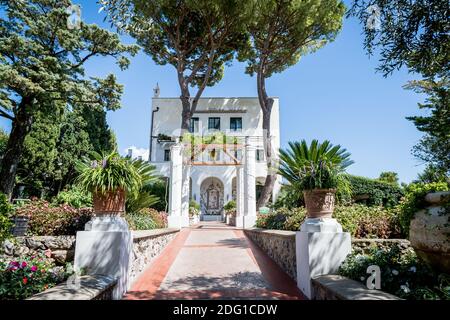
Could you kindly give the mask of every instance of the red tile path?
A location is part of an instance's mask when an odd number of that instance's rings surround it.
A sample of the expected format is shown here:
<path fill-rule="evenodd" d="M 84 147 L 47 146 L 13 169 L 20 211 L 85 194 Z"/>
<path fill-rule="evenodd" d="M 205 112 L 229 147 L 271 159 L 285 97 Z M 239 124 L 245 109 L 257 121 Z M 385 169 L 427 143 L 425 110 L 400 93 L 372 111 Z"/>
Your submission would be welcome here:
<path fill-rule="evenodd" d="M 296 284 L 281 268 L 244 234 L 242 230 L 215 223 L 204 223 L 196 227 L 183 229 L 166 247 L 162 252 L 138 278 L 124 298 L 129 300 L 144 299 L 304 299 Z"/>

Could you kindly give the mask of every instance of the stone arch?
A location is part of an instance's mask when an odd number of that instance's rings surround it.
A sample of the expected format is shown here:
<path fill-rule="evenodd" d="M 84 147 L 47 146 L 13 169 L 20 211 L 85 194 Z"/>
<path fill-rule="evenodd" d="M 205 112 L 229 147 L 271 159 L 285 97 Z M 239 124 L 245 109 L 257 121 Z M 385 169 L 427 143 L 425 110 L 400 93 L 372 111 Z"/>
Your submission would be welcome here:
<path fill-rule="evenodd" d="M 223 213 L 224 199 L 224 184 L 219 178 L 215 177 L 208 177 L 202 181 L 200 189 L 200 201 L 201 211 L 203 215 L 220 215 Z"/>

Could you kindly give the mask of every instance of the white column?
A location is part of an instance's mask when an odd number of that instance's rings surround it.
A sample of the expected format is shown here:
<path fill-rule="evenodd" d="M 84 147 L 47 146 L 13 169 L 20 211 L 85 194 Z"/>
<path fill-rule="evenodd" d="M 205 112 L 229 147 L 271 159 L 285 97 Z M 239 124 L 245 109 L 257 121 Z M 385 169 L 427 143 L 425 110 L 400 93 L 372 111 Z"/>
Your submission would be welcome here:
<path fill-rule="evenodd" d="M 243 189 L 244 184 L 244 180 L 243 167 L 241 166 L 237 166 L 236 169 L 236 227 L 243 228 L 244 224 L 244 187 Z"/>
<path fill-rule="evenodd" d="M 187 216 L 188 224 L 189 227 L 189 214 L 190 182 L 190 176 L 191 168 L 188 164 L 183 166 L 182 175 L 182 187 L 181 208 L 181 212 L 182 220 L 185 221 Z"/>
<path fill-rule="evenodd" d="M 314 293 L 311 286 L 311 279 L 321 275 L 336 274 L 340 266 L 347 256 L 351 251 L 351 240 L 350 233 L 346 232 L 342 232 L 342 227 L 335 219 L 329 218 L 307 218 L 301 227 L 300 231 L 296 232 L 296 250 L 297 272 L 297 287 L 310 299 L 314 299 Z"/>
<path fill-rule="evenodd" d="M 168 226 L 170 228 L 181 228 L 189 225 L 189 217 L 182 216 L 182 204 L 183 170 L 183 164 L 182 147 L 180 144 L 176 144 L 171 147 L 170 183 L 169 207 Z"/>
<path fill-rule="evenodd" d="M 250 144 L 249 137 L 246 138 L 245 153 L 244 174 L 245 176 L 244 181 L 245 185 L 244 186 L 245 190 L 244 195 L 244 208 L 245 212 L 244 221 L 244 228 L 251 228 L 255 226 L 256 220 L 256 176 L 255 178 L 256 170 L 256 147 Z"/>

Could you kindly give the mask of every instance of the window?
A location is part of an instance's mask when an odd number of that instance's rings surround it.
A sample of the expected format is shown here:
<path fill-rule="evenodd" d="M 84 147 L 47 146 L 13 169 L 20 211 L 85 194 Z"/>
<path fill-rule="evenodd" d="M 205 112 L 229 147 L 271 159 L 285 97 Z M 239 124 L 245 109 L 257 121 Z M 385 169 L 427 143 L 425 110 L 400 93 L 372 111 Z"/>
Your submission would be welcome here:
<path fill-rule="evenodd" d="M 192 119 L 191 117 L 190 124 L 190 132 L 192 133 L 199 132 L 199 118 L 197 117 L 193 117 Z"/>
<path fill-rule="evenodd" d="M 242 118 L 231 117 L 230 120 L 230 130 L 233 131 L 241 131 L 242 129 Z"/>
<path fill-rule="evenodd" d="M 220 130 L 220 118 L 218 117 L 210 117 L 208 120 L 208 129 L 211 130 Z"/>
<path fill-rule="evenodd" d="M 260 161 L 258 162 L 264 161 L 264 149 L 257 149 L 256 152 L 256 161 Z"/>
<path fill-rule="evenodd" d="M 171 150 L 168 149 L 164 150 L 164 161 L 170 161 L 170 151 Z"/>

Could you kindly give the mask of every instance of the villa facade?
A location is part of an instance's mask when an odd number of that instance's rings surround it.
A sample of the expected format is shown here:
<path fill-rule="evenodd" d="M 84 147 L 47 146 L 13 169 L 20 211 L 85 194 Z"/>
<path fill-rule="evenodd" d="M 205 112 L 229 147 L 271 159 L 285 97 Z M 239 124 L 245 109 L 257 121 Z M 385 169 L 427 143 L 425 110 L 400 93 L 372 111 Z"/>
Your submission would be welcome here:
<path fill-rule="evenodd" d="M 262 114 L 257 97 L 213 98 L 201 98 L 191 121 L 190 132 L 195 135 L 207 135 L 213 132 L 222 132 L 228 137 L 236 137 L 247 144 L 251 144 L 254 148 L 256 192 L 256 199 L 264 183 L 267 171 L 263 140 Z M 211 150 L 195 157 L 197 164 L 190 165 L 189 197 L 201 205 L 201 220 L 220 220 L 223 213 L 223 206 L 228 202 L 236 199 L 236 175 L 237 167 L 232 165 L 219 165 L 230 160 L 227 152 L 217 147 L 211 160 Z M 152 117 L 149 161 L 156 166 L 158 173 L 162 176 L 170 178 L 171 147 L 176 143 L 175 137 L 182 135 L 180 128 L 182 106 L 179 98 L 171 98 L 153 97 L 152 102 Z M 274 102 L 271 121 L 272 146 L 273 150 L 278 150 L 280 145 L 279 116 L 279 101 L 277 97 Z M 277 178 L 273 193 L 273 200 L 277 197 L 281 184 L 281 177 Z M 235 158 L 243 158 L 242 150 L 235 150 Z"/>

